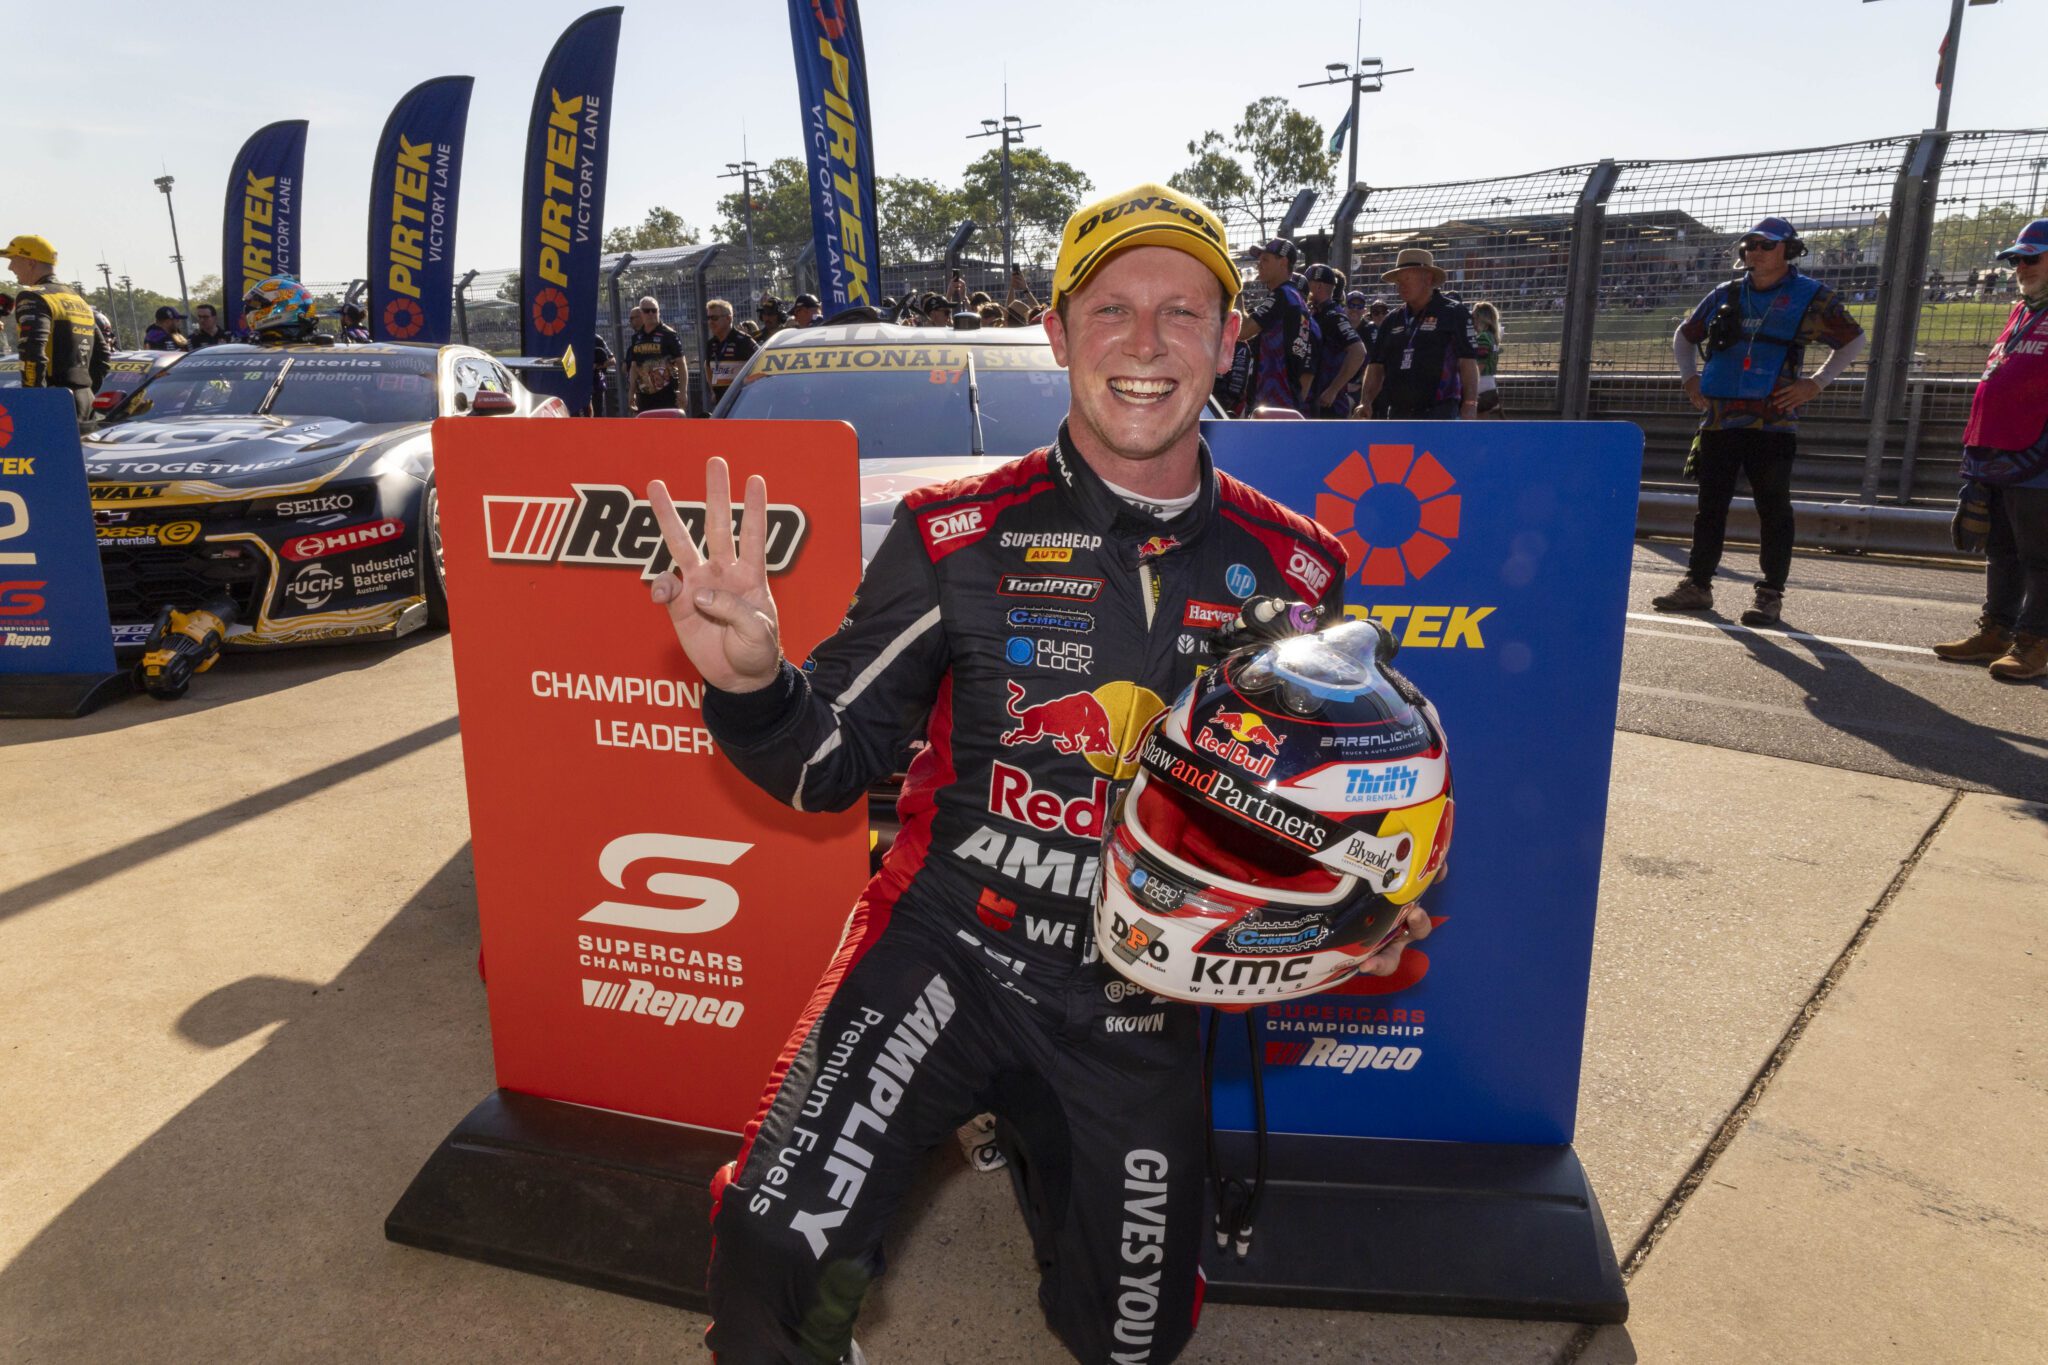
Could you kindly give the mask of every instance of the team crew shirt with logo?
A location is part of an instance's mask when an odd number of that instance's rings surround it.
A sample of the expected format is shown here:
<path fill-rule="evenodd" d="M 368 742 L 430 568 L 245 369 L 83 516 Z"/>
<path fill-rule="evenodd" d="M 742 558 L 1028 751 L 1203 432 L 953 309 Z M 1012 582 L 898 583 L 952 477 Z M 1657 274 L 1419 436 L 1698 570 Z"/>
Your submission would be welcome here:
<path fill-rule="evenodd" d="M 706 336 L 707 385 L 711 395 L 710 406 L 715 407 L 745 364 L 759 349 L 759 343 L 734 327 L 722 341 Z"/>
<path fill-rule="evenodd" d="M 1862 329 L 1835 291 L 1822 284 L 1807 305 L 1791 344 L 1785 348 L 1778 384 L 1788 384 L 1802 376 L 1807 346 L 1817 342 L 1836 350 L 1862 334 Z M 1722 305 L 1733 298 L 1743 307 L 1745 335 L 1753 335 L 1762 324 L 1772 300 L 1794 280 L 1797 272 L 1791 271 L 1771 290 L 1758 290 L 1739 280 L 1725 283 L 1708 292 L 1681 326 L 1681 334 L 1696 346 L 1707 339 L 1709 324 Z M 1767 400 L 1709 398 L 1699 429 L 1706 431 L 1749 429 L 1764 431 L 1797 432 L 1799 410 L 1772 411 Z"/>
<path fill-rule="evenodd" d="M 1314 395 L 1302 396 L 1303 378 L 1314 374 L 1319 340 L 1315 322 L 1299 290 L 1291 283 L 1284 283 L 1249 314 L 1260 330 L 1254 341 L 1256 352 L 1251 401 L 1254 406 L 1282 406 L 1313 415 Z"/>
<path fill-rule="evenodd" d="M 1469 310 L 1437 290 L 1418 314 L 1404 307 L 1385 316 L 1368 361 L 1383 366 L 1385 375 L 1380 397 L 1397 417 L 1464 400 L 1458 361 L 1478 358 L 1478 337 Z"/>
<path fill-rule="evenodd" d="M 1340 392 L 1336 402 L 1326 407 L 1320 406 L 1320 394 L 1341 375 L 1349 347 L 1355 342 L 1362 342 L 1363 338 L 1353 326 L 1340 303 L 1333 298 L 1327 300 L 1315 318 L 1319 332 L 1318 364 L 1311 398 L 1321 412 L 1334 417 L 1347 417 L 1355 405 L 1358 382 L 1362 379 L 1363 365 L 1351 384 Z"/>
<path fill-rule="evenodd" d="M 681 343 L 674 328 L 662 322 L 649 331 L 635 333 L 627 351 L 627 368 L 632 380 L 636 410 L 643 411 L 678 407 L 681 383 L 686 374 Z"/>
<path fill-rule="evenodd" d="M 890 1219 L 928 1150 L 974 1114 L 992 1108 L 1027 1154 L 1024 1171 L 1054 1178 L 1027 1191 L 1025 1206 L 1044 1275 L 1040 1299 L 1051 1325 L 1080 1360 L 1170 1361 L 1191 1333 L 1198 1305 L 1204 1149 L 1196 1009 L 1130 989 L 1094 953 L 1089 902 L 1106 810 L 1135 769 L 1139 734 L 1209 660 L 1207 640 L 1253 592 L 1316 601 L 1335 614 L 1345 554 L 1328 532 L 1213 469 L 1205 447 L 1193 504 L 1163 518 L 1120 497 L 1074 453 L 1063 432 L 1057 444 L 973 478 L 917 491 L 905 499 L 838 632 L 760 693 L 706 692 L 705 718 L 720 746 L 750 779 L 798 809 L 842 809 L 899 766 L 908 741 L 923 738 L 896 804 L 902 831 L 858 902 L 833 964 L 771 1079 L 769 1098 L 716 1202 L 710 1346 L 734 1359 L 834 1359 L 844 1344 Z M 877 1104 L 873 1075 L 887 1076 L 886 1115 Z"/>

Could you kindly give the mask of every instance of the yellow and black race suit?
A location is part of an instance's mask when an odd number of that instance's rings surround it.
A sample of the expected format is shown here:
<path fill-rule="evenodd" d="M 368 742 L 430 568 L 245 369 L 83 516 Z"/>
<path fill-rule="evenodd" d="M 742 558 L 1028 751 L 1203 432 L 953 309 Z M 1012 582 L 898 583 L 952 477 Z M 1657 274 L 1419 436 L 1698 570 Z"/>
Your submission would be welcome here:
<path fill-rule="evenodd" d="M 94 414 L 93 399 L 108 371 L 110 360 L 107 346 L 97 330 L 92 307 L 76 292 L 54 279 L 37 286 L 25 288 L 17 296 L 15 314 L 18 325 L 23 387 L 65 387 L 72 391 L 81 428 L 90 425 Z"/>

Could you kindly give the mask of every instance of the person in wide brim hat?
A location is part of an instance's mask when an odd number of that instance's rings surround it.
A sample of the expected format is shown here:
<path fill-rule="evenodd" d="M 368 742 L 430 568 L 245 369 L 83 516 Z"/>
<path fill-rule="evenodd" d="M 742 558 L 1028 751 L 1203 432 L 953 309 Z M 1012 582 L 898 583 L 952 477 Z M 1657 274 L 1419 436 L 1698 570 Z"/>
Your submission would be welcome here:
<path fill-rule="evenodd" d="M 1410 248 L 1399 251 L 1394 267 L 1382 273 L 1381 280 L 1387 283 L 1397 283 L 1403 268 L 1421 267 L 1429 270 L 1433 284 L 1440 285 L 1447 280 L 1447 271 L 1435 263 L 1432 251 L 1420 248 Z"/>

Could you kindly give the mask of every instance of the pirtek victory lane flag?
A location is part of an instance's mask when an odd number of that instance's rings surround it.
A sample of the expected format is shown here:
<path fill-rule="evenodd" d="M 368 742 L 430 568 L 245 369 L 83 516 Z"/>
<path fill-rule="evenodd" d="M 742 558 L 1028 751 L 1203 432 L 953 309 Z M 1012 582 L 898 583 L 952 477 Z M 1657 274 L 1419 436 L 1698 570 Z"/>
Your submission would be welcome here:
<path fill-rule="evenodd" d="M 811 207 L 820 292 L 827 317 L 849 306 L 874 303 L 879 267 L 872 134 L 864 56 L 856 0 L 788 0 L 807 150 L 807 193 Z"/>
<path fill-rule="evenodd" d="M 612 7 L 586 14 L 565 30 L 550 53 L 537 83 L 527 139 L 520 256 L 522 351 L 530 357 L 563 357 L 567 383 L 556 392 L 574 413 L 588 404 L 591 388 L 590 354 L 594 343 L 613 81 L 622 8 Z"/>
<path fill-rule="evenodd" d="M 300 119 L 269 124 L 250 137 L 236 157 L 227 183 L 223 243 L 223 295 L 232 330 L 242 330 L 241 302 L 252 285 L 273 274 L 298 275 L 299 209 L 303 192 L 303 168 L 307 123 Z"/>
<path fill-rule="evenodd" d="M 447 76 L 423 82 L 401 98 L 387 120 L 374 159 L 369 201 L 368 246 L 369 330 L 374 340 L 443 344 L 452 340 L 452 304 L 457 216 L 465 130 L 473 77 Z"/>
<path fill-rule="evenodd" d="M 664 478 L 694 536 L 704 535 L 704 468 L 712 453 L 732 460 L 735 490 L 756 473 L 768 484 L 767 561 L 784 640 L 793 659 L 836 629 L 858 581 L 860 520 L 855 436 L 845 424 L 791 422 L 653 423 L 451 418 L 436 423 L 437 471 L 492 1040 L 499 1086 L 533 1095 L 736 1133 L 754 1116 L 768 1075 L 833 952 L 868 870 L 866 809 L 799 815 L 753 787 L 722 756 L 703 723 L 703 686 L 647 586 L 671 562 L 643 494 L 650 478 Z"/>

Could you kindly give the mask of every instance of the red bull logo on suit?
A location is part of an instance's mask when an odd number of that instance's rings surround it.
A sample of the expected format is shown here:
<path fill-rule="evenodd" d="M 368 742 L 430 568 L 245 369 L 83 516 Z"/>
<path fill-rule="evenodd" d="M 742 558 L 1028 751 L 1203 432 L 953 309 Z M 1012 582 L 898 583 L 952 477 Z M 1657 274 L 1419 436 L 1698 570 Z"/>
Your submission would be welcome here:
<path fill-rule="evenodd" d="M 1006 708 L 1018 724 L 999 738 L 1005 747 L 1049 742 L 1059 754 L 1082 754 L 1094 769 L 1115 781 L 1135 774 L 1141 735 L 1165 704 L 1153 691 L 1122 680 L 1026 705 L 1026 687 L 1009 680 Z"/>

